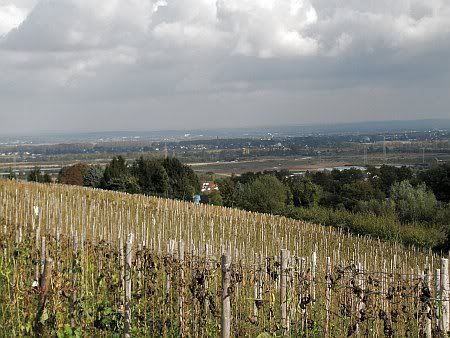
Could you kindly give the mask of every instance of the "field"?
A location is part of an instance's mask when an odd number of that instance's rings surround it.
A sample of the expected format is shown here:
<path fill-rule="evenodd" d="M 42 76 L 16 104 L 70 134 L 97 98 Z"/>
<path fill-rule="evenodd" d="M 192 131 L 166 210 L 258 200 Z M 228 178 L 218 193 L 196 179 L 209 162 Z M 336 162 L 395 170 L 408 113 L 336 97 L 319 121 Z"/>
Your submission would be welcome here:
<path fill-rule="evenodd" d="M 209 172 L 226 175 L 237 174 L 248 172 L 289 170 L 293 172 L 298 171 L 313 171 L 342 166 L 360 166 L 369 165 L 378 166 L 384 164 L 395 166 L 400 165 L 413 166 L 422 163 L 422 156 L 417 154 L 400 153 L 396 154 L 391 154 L 385 158 L 379 154 L 371 155 L 368 159 L 365 165 L 363 156 L 359 154 L 353 155 L 348 154 L 344 155 L 337 155 L 314 157 L 291 156 L 275 157 L 268 157 L 250 160 L 246 160 L 226 162 L 192 163 L 190 164 L 195 171 L 204 173 Z M 425 163 L 430 164 L 434 163 L 436 158 L 446 161 L 450 160 L 449 156 L 438 153 L 427 153 Z"/>
<path fill-rule="evenodd" d="M 240 174 L 251 171 L 252 172 L 269 170 L 312 171 L 341 166 L 358 165 L 364 165 L 364 160 L 362 154 L 344 155 L 330 155 L 318 157 L 300 156 L 259 157 L 255 159 L 241 159 L 237 161 L 197 162 L 186 161 L 196 172 L 200 173 L 213 172 L 220 175 Z M 92 155 L 94 156 L 80 156 L 47 158 L 44 160 L 29 160 L 25 162 L 13 162 L 12 159 L 8 160 L 0 161 L 0 175 L 7 176 L 11 167 L 17 172 L 28 172 L 36 166 L 38 166 L 44 171 L 57 176 L 62 166 L 67 166 L 72 165 L 81 161 L 89 164 L 105 166 L 110 161 L 110 157 L 106 156 Z M 398 153 L 394 154 L 389 154 L 386 158 L 379 154 L 371 155 L 367 160 L 367 165 L 379 165 L 383 164 L 394 165 L 416 165 L 422 162 L 422 154 Z M 425 163 L 430 164 L 435 163 L 436 157 L 443 161 L 449 161 L 449 155 L 437 152 L 430 152 L 426 154 Z M 143 153 L 130 154 L 125 152 L 124 156 L 130 159 L 140 157 Z"/>
<path fill-rule="evenodd" d="M 0 181 L 0 318 L 1 336 L 116 337 L 122 336 L 149 337 L 216 337 L 255 337 L 264 332 L 272 336 L 315 337 L 398 337 L 439 336 L 448 330 L 449 321 L 448 276 L 448 261 L 436 254 L 364 237 L 353 236 L 335 229 L 274 216 L 192 203 L 83 188 Z"/>

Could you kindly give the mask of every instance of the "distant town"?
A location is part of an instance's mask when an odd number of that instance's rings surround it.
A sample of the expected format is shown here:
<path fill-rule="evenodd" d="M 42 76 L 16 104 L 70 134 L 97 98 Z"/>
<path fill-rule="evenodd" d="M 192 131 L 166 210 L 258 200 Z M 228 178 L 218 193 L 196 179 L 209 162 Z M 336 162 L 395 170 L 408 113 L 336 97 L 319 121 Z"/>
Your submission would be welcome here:
<path fill-rule="evenodd" d="M 379 131 L 383 126 L 378 123 L 370 128 L 370 124 L 358 128 L 353 125 L 331 129 L 315 127 L 297 129 L 290 127 L 269 130 L 230 130 L 154 133 L 141 133 L 137 136 L 130 133 L 108 133 L 69 135 L 65 136 L 3 137 L 0 141 L 0 175 L 8 175 L 12 170 L 17 176 L 25 175 L 36 166 L 53 177 L 57 175 L 62 167 L 80 162 L 103 166 L 107 164 L 112 156 L 119 154 L 127 158 L 134 158 L 142 155 L 156 157 L 175 157 L 188 164 L 196 171 L 202 173 L 212 172 L 224 175 L 238 174 L 249 171 L 278 170 L 287 170 L 297 173 L 308 171 L 339 169 L 354 166 L 380 165 L 384 164 L 426 167 L 436 163 L 447 162 L 450 158 L 449 129 L 445 123 L 437 123 L 442 128 L 433 128 L 431 123 L 425 123 L 421 129 L 407 123 L 394 129 L 390 123 L 385 124 L 386 131 Z M 416 127 L 415 131 L 408 127 Z"/>

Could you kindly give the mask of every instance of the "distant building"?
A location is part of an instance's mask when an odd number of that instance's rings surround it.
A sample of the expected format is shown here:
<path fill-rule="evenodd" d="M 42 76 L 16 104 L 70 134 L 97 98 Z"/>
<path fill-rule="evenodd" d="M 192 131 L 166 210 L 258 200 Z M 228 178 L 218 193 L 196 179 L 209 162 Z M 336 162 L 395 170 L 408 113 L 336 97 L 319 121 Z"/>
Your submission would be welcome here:
<path fill-rule="evenodd" d="M 316 170 L 318 171 L 328 171 L 330 172 L 334 170 L 340 171 L 351 170 L 351 169 L 355 170 L 366 171 L 367 169 L 366 167 L 360 166 L 337 166 L 335 167 L 320 168 Z"/>
<path fill-rule="evenodd" d="M 211 193 L 215 191 L 218 191 L 219 189 L 218 185 L 214 182 L 204 182 L 202 185 L 201 192 L 205 194 L 207 194 Z"/>

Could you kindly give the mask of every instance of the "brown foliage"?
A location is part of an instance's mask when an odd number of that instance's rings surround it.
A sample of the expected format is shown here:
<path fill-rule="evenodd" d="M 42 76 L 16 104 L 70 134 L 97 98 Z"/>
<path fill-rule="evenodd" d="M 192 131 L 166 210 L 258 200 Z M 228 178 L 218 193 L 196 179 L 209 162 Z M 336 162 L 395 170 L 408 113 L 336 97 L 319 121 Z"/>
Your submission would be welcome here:
<path fill-rule="evenodd" d="M 59 176 L 59 182 L 63 184 L 83 186 L 84 176 L 84 175 L 89 167 L 90 166 L 84 163 L 77 163 L 77 164 L 70 166 L 62 168 L 60 173 Z"/>

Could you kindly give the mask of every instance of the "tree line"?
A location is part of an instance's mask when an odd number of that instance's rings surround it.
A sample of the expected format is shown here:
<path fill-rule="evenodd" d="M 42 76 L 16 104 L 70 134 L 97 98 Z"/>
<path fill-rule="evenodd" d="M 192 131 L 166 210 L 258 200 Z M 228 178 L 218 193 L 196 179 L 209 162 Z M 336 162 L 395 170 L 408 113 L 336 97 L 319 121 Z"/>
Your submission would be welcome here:
<path fill-rule="evenodd" d="M 342 228 L 361 234 L 371 234 L 382 238 L 395 240 L 426 247 L 442 248 L 450 246 L 449 236 L 450 232 L 450 164 L 444 164 L 420 171 L 416 171 L 408 167 L 381 166 L 380 168 L 368 167 L 366 171 L 355 169 L 311 172 L 307 172 L 303 175 L 293 175 L 287 171 L 270 171 L 255 173 L 251 172 L 223 179 L 219 182 L 220 200 L 224 206 L 240 208 L 251 211 L 276 214 Z"/>
<path fill-rule="evenodd" d="M 155 196 L 185 200 L 192 200 L 193 195 L 200 193 L 200 184 L 197 176 L 193 170 L 188 166 L 183 164 L 177 159 L 172 157 L 164 158 L 146 158 L 142 156 L 134 161 L 128 162 L 121 156 L 115 156 L 106 167 L 96 166 L 80 163 L 62 168 L 57 179 L 57 183 L 83 186 L 125 192 L 134 194 L 137 193 Z M 33 175 L 29 175 L 27 180 L 31 181 L 44 182 L 35 178 L 40 176 Z M 34 170 L 39 172 L 39 167 Z"/>

